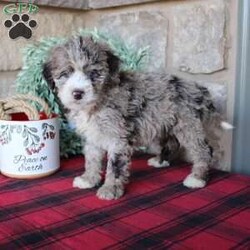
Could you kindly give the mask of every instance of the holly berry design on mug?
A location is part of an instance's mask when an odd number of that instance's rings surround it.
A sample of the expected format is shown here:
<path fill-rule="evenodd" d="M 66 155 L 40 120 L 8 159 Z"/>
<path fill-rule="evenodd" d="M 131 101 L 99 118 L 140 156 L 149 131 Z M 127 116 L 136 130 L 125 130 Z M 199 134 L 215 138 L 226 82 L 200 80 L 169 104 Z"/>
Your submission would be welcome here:
<path fill-rule="evenodd" d="M 22 127 L 17 125 L 1 125 L 0 128 L 0 145 L 5 145 L 9 143 L 12 139 L 12 135 L 14 132 L 15 129 L 17 133 L 21 133 L 22 129 Z"/>
<path fill-rule="evenodd" d="M 41 143 L 41 139 L 40 138 L 37 134 L 38 131 L 37 128 L 33 127 L 24 126 L 23 130 L 22 135 L 24 139 L 24 144 L 23 144 L 26 149 L 27 154 L 30 155 L 37 153 L 41 152 L 39 151 L 46 145 L 43 143 Z"/>
<path fill-rule="evenodd" d="M 0 130 L 0 144 L 3 145 L 8 144 L 11 140 L 11 127 L 8 125 L 1 125 Z"/>
<path fill-rule="evenodd" d="M 43 123 L 42 127 L 43 131 L 43 139 L 46 140 L 51 139 L 49 140 L 54 140 L 55 138 L 56 133 L 55 132 L 55 128 L 54 126 L 47 123 Z"/>

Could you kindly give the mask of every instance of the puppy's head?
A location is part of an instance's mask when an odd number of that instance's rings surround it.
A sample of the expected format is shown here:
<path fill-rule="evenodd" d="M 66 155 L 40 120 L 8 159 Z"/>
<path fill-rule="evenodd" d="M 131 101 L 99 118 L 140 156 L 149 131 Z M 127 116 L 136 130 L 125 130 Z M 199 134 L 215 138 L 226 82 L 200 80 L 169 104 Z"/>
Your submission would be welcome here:
<path fill-rule="evenodd" d="M 112 52 L 108 46 L 94 41 L 91 37 L 78 37 L 72 39 L 65 44 L 54 48 L 51 52 L 47 63 L 44 64 L 43 73 L 44 77 L 52 88 L 56 89 L 59 97 L 63 105 L 67 108 L 73 110 L 82 110 L 91 106 L 95 105 L 109 87 L 119 82 L 119 65 L 120 61 Z"/>

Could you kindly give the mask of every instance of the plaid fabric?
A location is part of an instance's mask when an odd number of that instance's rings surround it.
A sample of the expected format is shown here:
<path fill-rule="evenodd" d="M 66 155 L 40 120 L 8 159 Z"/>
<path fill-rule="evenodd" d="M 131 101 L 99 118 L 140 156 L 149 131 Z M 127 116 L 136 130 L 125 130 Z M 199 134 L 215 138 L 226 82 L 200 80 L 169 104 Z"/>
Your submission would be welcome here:
<path fill-rule="evenodd" d="M 250 249 L 250 178 L 239 175 L 216 171 L 211 171 L 211 180 L 206 188 L 195 190 L 185 188 L 182 184 L 182 180 L 190 171 L 189 166 L 185 165 L 161 169 L 147 168 L 146 159 L 142 158 L 134 159 L 131 169 L 131 181 L 127 188 L 127 194 L 122 198 L 115 201 L 102 201 L 95 197 L 96 190 L 81 190 L 72 188 L 73 177 L 82 173 L 83 158 L 77 157 L 62 162 L 62 169 L 56 174 L 46 178 L 37 180 L 15 180 L 0 176 L 0 248 L 9 250 L 18 249 L 130 249 L 138 250 L 151 249 Z"/>

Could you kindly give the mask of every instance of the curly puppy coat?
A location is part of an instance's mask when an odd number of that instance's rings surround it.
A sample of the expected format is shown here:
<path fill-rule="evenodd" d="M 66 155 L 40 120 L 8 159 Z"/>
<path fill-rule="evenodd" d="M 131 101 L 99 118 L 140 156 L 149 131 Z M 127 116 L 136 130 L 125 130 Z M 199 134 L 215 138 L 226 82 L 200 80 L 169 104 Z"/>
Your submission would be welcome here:
<path fill-rule="evenodd" d="M 119 69 L 120 61 L 107 45 L 95 41 L 90 37 L 74 37 L 65 44 L 55 47 L 51 52 L 43 72 L 45 79 L 55 88 L 62 103 L 68 111 L 67 118 L 76 124 L 77 133 L 87 140 L 84 151 L 86 161 L 84 174 L 74 179 L 73 186 L 80 188 L 91 188 L 96 186 L 101 182 L 102 163 L 103 157 L 107 152 L 108 160 L 104 184 L 98 189 L 97 196 L 102 199 L 116 199 L 124 195 L 124 186 L 127 181 L 129 174 L 128 168 L 133 149 L 139 145 L 151 147 L 157 156 L 149 160 L 148 164 L 157 167 L 167 166 L 169 157 L 180 148 L 184 148 L 193 164 L 192 171 L 182 183 L 186 186 L 192 188 L 203 188 L 206 184 L 206 176 L 212 160 L 213 148 L 207 135 L 207 131 L 211 128 L 212 124 L 219 124 L 220 120 L 207 89 L 193 82 L 188 82 L 170 74 L 164 73 L 152 73 L 124 72 Z"/>

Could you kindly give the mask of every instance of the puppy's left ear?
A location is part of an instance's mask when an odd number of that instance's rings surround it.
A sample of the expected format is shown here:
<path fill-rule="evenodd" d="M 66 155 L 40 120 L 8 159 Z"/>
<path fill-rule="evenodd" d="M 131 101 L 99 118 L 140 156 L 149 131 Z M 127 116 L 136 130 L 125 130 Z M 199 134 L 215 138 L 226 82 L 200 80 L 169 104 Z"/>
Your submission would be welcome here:
<path fill-rule="evenodd" d="M 50 88 L 54 91 L 56 86 L 55 87 L 55 83 L 52 76 L 50 63 L 48 62 L 44 64 L 43 67 L 42 73 L 44 78 L 48 84 Z"/>
<path fill-rule="evenodd" d="M 121 60 L 108 49 L 109 50 L 106 50 L 107 57 L 107 61 L 109 68 L 110 73 L 111 75 L 115 75 L 119 72 L 120 68 Z"/>

